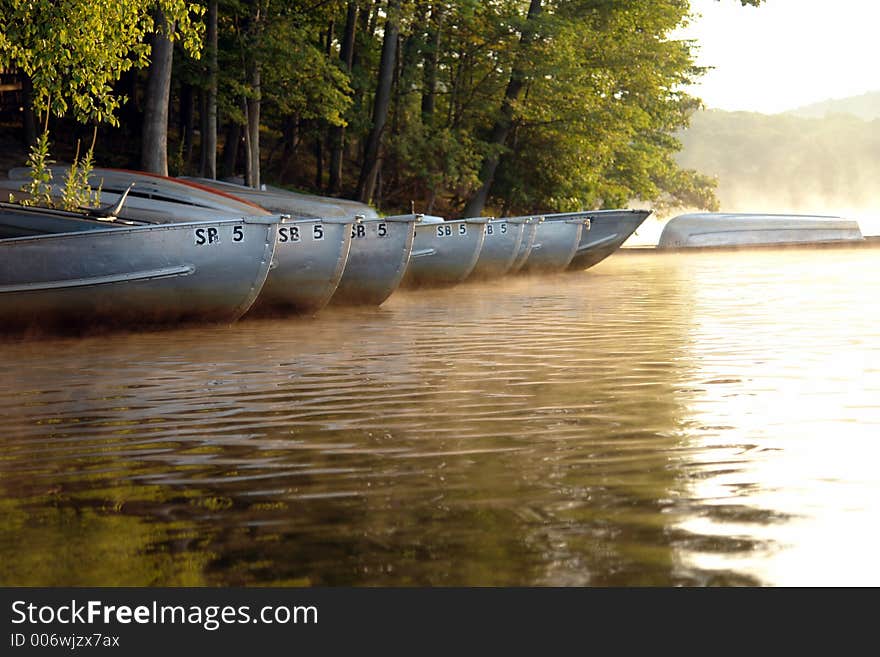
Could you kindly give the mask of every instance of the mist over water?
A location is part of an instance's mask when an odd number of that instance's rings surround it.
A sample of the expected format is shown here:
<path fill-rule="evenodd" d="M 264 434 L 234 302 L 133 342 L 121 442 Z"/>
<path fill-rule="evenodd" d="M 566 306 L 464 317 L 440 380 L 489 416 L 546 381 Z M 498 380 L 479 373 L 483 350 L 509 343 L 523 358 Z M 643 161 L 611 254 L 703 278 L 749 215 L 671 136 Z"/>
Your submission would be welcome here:
<path fill-rule="evenodd" d="M 812 108 L 819 114 L 804 116 L 805 109 L 771 115 L 752 112 L 699 111 L 694 114 L 689 127 L 680 133 L 683 148 L 675 158 L 681 166 L 715 178 L 717 182 L 715 193 L 723 212 L 742 212 L 826 215 L 838 216 L 858 221 L 864 235 L 880 235 L 880 161 L 877 156 L 880 145 L 876 123 L 879 111 L 876 93 L 863 96 L 840 99 Z M 667 213 L 666 219 L 680 212 Z"/>
<path fill-rule="evenodd" d="M 874 470 L 880 451 L 880 307 L 874 302 L 880 267 L 876 248 L 800 249 L 749 252 L 619 253 L 586 272 L 396 293 L 379 309 L 329 310 L 316 317 L 242 321 L 238 325 L 80 338 L 6 339 L 0 345 L 0 583 L 7 585 L 727 585 L 878 585 L 880 574 L 874 553 L 880 517 L 880 486 Z"/>

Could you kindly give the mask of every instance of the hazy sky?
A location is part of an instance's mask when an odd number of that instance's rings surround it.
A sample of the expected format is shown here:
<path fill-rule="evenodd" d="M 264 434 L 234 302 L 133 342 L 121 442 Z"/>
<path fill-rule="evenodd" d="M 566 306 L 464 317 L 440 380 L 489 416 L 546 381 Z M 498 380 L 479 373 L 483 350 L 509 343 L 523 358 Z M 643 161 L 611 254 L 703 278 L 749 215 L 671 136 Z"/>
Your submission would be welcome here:
<path fill-rule="evenodd" d="M 676 36 L 696 39 L 699 45 L 698 60 L 699 65 L 715 67 L 692 92 L 703 99 L 708 107 L 774 113 L 822 100 L 857 95 L 880 89 L 880 0 L 768 0 L 759 7 L 743 7 L 738 0 L 691 0 L 692 11 L 703 15 Z"/>

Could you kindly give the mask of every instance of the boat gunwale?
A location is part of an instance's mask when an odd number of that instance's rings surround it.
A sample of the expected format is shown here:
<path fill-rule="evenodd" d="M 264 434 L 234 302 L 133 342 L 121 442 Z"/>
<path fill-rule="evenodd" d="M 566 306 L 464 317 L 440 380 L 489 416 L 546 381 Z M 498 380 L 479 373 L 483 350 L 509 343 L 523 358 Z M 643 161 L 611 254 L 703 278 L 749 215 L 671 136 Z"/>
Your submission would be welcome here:
<path fill-rule="evenodd" d="M 137 232 L 159 230 L 175 230 L 203 226 L 236 224 L 265 225 L 269 226 L 282 225 L 285 221 L 280 217 L 275 217 L 255 216 L 257 217 L 221 218 L 213 220 L 202 220 L 183 222 L 146 223 L 138 225 L 108 225 L 87 230 L 43 233 L 36 235 L 0 238 L 0 243 L 5 243 L 46 240 L 51 239 L 84 237 L 111 232 L 116 233 Z M 62 214 L 62 218 L 80 218 L 74 216 L 64 217 Z"/>

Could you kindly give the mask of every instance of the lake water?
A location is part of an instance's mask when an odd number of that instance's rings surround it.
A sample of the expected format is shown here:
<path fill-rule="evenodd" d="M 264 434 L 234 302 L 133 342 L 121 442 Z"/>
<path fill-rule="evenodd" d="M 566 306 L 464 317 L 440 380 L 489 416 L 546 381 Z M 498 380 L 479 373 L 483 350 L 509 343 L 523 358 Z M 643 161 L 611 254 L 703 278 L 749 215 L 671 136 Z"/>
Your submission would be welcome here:
<path fill-rule="evenodd" d="M 536 278 L 516 278 L 437 291 L 396 292 L 380 309 L 325 311 L 314 319 L 246 320 L 232 326 L 75 338 L 4 338 L 0 350 L 0 585 L 657 585 L 880 585 L 877 549 L 880 527 L 880 248 L 836 248 L 666 254 L 620 252 L 587 272 Z"/>

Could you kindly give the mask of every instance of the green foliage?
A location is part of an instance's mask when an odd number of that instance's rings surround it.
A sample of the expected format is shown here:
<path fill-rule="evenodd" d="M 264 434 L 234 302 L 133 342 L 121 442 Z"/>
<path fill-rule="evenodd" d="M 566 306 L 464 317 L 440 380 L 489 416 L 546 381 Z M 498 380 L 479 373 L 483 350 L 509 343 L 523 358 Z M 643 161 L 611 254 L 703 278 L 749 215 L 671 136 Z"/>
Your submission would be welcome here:
<path fill-rule="evenodd" d="M 79 143 L 77 147 L 77 151 L 67 172 L 62 190 L 61 204 L 63 209 L 73 211 L 92 206 L 97 206 L 100 196 L 100 190 L 92 190 L 89 181 L 94 165 L 94 140 L 83 157 L 79 158 Z"/>
<path fill-rule="evenodd" d="M 34 110 L 61 116 L 70 111 L 78 121 L 118 123 L 115 113 L 125 98 L 114 93 L 112 85 L 125 71 L 146 66 L 151 48 L 144 37 L 155 30 L 153 11 L 161 11 L 178 25 L 174 38 L 180 38 L 187 50 L 195 54 L 199 51 L 204 26 L 194 19 L 202 14 L 202 8 L 181 0 L 0 0 L 0 65 L 20 68 L 33 82 Z"/>
<path fill-rule="evenodd" d="M 319 119 L 334 125 L 344 125 L 343 113 L 351 103 L 351 91 L 346 74 L 339 69 L 336 61 L 328 57 L 320 46 L 321 32 L 326 29 L 327 21 L 343 6 L 344 2 L 263 1 L 256 3 L 247 3 L 236 0 L 221 0 L 219 27 L 219 91 L 218 104 L 220 113 L 233 122 L 244 125 L 243 101 L 256 95 L 249 76 L 249 66 L 259 65 L 261 73 L 260 97 L 267 122 L 281 123 L 284 117 L 294 116 L 301 120 Z"/>
<path fill-rule="evenodd" d="M 50 146 L 48 130 L 44 130 L 32 145 L 26 163 L 29 168 L 30 182 L 22 187 L 22 191 L 28 194 L 28 198 L 22 200 L 22 205 L 41 205 L 47 207 L 52 207 L 51 187 L 52 181 L 52 173 L 50 166 L 53 162 L 49 157 Z"/>
<path fill-rule="evenodd" d="M 698 199 L 703 207 L 713 207 L 712 181 L 704 176 L 678 169 L 671 155 L 681 147 L 673 134 L 687 124 L 689 116 L 699 103 L 679 90 L 702 72 L 694 66 L 690 45 L 667 37 L 687 17 L 688 3 L 680 0 L 611 2 L 580 0 L 551 6 L 542 23 L 540 37 L 528 53 L 530 77 L 528 92 L 516 106 L 515 142 L 503 161 L 498 183 L 493 189 L 495 200 L 521 212 L 546 207 L 563 210 L 591 207 L 619 207 L 637 198 L 656 203 Z"/>
<path fill-rule="evenodd" d="M 401 0 L 395 10 L 400 36 L 390 113 L 382 138 L 380 195 L 385 210 L 406 210 L 412 202 L 455 215 L 480 186 L 480 166 L 487 156 L 500 155 L 486 214 L 519 213 L 627 205 L 635 199 L 663 206 L 717 207 L 715 172 L 682 162 L 680 136 L 702 103 L 683 91 L 705 71 L 695 65 L 693 42 L 675 40 L 673 31 L 691 18 L 689 0 L 543 0 L 541 14 L 528 20 L 529 0 Z M 289 181 L 303 188 L 315 181 L 313 149 L 319 143 L 326 165 L 328 150 L 343 131 L 327 132 L 330 127 L 344 126 L 343 185 L 351 191 L 373 121 L 372 110 L 389 2 L 359 0 L 352 70 L 339 61 L 348 0 L 219 0 L 218 113 L 220 124 L 246 124 L 246 101 L 260 100 L 261 135 L 273 143 L 260 152 L 281 171 L 295 170 Z M 71 115 L 82 121 L 117 123 L 116 112 L 125 99 L 112 87 L 123 73 L 147 64 L 151 49 L 145 37 L 156 29 L 155 16 L 161 11 L 176 27 L 174 37 L 180 44 L 174 63 L 174 81 L 197 91 L 209 88 L 204 65 L 196 61 L 204 28 L 199 19 L 205 7 L 175 0 L 0 0 L 0 65 L 20 66 L 34 83 L 36 109 Z M 171 170 L 180 173 L 189 155 L 181 137 Z M 503 102 L 512 76 L 525 82 L 514 102 Z M 500 115 L 511 120 L 505 140 L 492 136 Z M 79 179 L 84 160 L 67 177 Z M 763 0 L 739 0 L 742 5 L 761 5 Z M 70 205 L 82 201 L 72 191 Z M 534 36 L 523 41 L 524 29 Z"/>
<path fill-rule="evenodd" d="M 502 154 L 485 213 L 493 214 L 622 206 L 638 198 L 660 206 L 693 203 L 709 209 L 716 207 L 714 178 L 678 166 L 674 156 L 681 146 L 677 136 L 701 102 L 682 91 L 705 71 L 694 64 L 693 43 L 672 39 L 671 33 L 690 17 L 688 0 L 544 0 L 542 12 L 528 26 L 535 36 L 528 44 L 521 43 L 529 2 L 522 0 L 403 3 L 397 86 L 385 144 L 383 200 L 402 209 L 412 200 L 440 194 L 444 212 L 454 215 L 479 185 L 480 162 L 491 152 Z M 344 116 L 352 132 L 363 138 L 371 124 L 369 99 L 374 89 L 381 35 L 359 34 L 359 59 L 350 82 L 359 99 Z M 511 105 L 513 123 L 506 142 L 493 144 L 492 132 L 514 69 L 525 73 L 525 88 Z M 432 33 L 440 32 L 433 114 L 428 119 L 420 112 L 423 97 L 432 91 L 425 87 L 424 58 L 433 54 Z"/>

